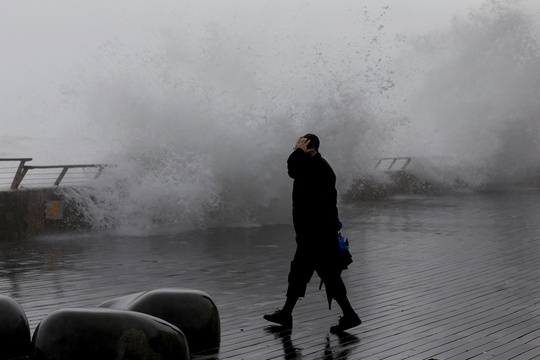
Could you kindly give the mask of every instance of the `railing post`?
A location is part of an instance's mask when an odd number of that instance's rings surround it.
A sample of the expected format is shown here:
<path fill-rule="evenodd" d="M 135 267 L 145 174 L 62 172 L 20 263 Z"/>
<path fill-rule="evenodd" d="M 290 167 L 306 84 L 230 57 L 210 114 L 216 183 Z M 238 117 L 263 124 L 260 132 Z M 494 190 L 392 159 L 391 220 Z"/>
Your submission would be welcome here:
<path fill-rule="evenodd" d="M 412 158 L 408 157 L 404 159 L 406 159 L 406 161 L 402 167 L 401 170 L 405 170 L 407 166 L 408 166 L 411 161 L 411 159 Z"/>
<path fill-rule="evenodd" d="M 59 175 L 57 179 L 54 184 L 56 186 L 58 186 L 64 177 L 67 172 L 69 168 L 68 166 L 64 166 L 62 171 Z"/>
<path fill-rule="evenodd" d="M 94 179 L 96 179 L 102 174 L 104 167 L 103 165 L 98 165 L 98 170 L 95 175 Z"/>
<path fill-rule="evenodd" d="M 26 160 L 22 159 L 16 172 L 12 183 L 11 185 L 11 189 L 13 190 L 18 189 L 18 188 L 22 181 L 28 169 L 24 167 Z"/>

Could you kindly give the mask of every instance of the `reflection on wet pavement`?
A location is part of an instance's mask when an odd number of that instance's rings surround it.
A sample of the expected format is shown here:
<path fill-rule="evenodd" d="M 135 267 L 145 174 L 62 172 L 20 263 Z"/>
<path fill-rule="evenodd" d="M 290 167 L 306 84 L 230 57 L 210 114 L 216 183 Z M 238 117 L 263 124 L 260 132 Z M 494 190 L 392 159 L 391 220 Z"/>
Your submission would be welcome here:
<path fill-rule="evenodd" d="M 0 242 L 0 293 L 16 300 L 27 313 L 32 331 L 43 317 L 55 309 L 70 307 L 94 307 L 106 300 L 131 293 L 166 287 L 198 289 L 207 292 L 217 304 L 222 321 L 222 341 L 219 353 L 207 358 L 280 359 L 436 358 L 443 359 L 453 356 L 483 354 L 504 358 L 505 354 L 522 352 L 534 356 L 540 355 L 540 345 L 534 340 L 540 326 L 540 286 L 540 193 L 536 190 L 517 190 L 510 192 L 487 193 L 425 198 L 400 198 L 340 207 L 344 233 L 349 239 L 354 262 L 344 274 L 351 301 L 365 323 L 341 337 L 327 335 L 329 327 L 337 322 L 339 310 L 328 311 L 324 294 L 318 290 L 318 281 L 312 280 L 306 298 L 302 299 L 295 310 L 295 326 L 291 333 L 269 328 L 261 316 L 283 303 L 290 260 L 295 249 L 292 225 L 280 225 L 255 228 L 211 229 L 173 235 L 140 237 L 100 234 L 82 234 Z"/>

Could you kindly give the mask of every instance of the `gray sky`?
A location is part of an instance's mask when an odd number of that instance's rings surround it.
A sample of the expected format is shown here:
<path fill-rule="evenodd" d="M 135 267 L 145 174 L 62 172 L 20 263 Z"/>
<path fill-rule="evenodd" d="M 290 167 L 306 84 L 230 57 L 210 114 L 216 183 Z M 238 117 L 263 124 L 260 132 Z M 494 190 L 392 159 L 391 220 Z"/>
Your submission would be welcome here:
<path fill-rule="evenodd" d="M 79 126 L 72 112 L 65 112 L 63 96 L 89 81 L 89 74 L 95 73 L 105 77 L 110 69 L 118 70 L 129 66 L 127 59 L 139 57 L 137 64 L 144 71 L 145 62 L 152 62 L 152 53 L 159 50 L 159 57 L 171 56 L 173 62 L 196 63 L 213 51 L 216 59 L 232 64 L 239 61 L 242 52 L 246 52 L 247 66 L 260 59 L 259 68 L 281 68 L 293 62 L 309 61 L 320 48 L 320 57 L 331 59 L 336 56 L 347 58 L 377 35 L 390 39 L 400 36 L 417 35 L 435 29 L 447 27 L 454 16 L 463 16 L 472 8 L 478 8 L 484 0 L 317 0 L 301 1 L 279 0 L 267 1 L 239 0 L 219 1 L 200 0 L 180 1 L 121 0 L 114 1 L 96 0 L 0 1 L 0 42 L 2 49 L 0 60 L 0 119 L 4 130 L 0 137 L 6 145 L 8 138 L 29 137 L 46 141 L 66 132 L 76 134 Z M 378 51 L 391 52 L 391 45 L 380 45 Z M 10 142 L 10 152 L 17 152 L 16 143 Z M 168 44 L 175 46 L 167 53 L 162 53 Z M 224 77 L 223 81 L 234 81 L 234 70 L 229 78 Z"/>
<path fill-rule="evenodd" d="M 117 1 L 87 0 L 71 1 L 67 0 L 30 1 L 4 1 L 0 3 L 0 42 L 3 48 L 1 63 L 2 77 L 14 78 L 18 75 L 35 76 L 41 74 L 44 67 L 81 62 L 109 41 L 121 41 L 135 44 L 139 36 L 165 28 L 194 32 L 203 31 L 210 23 L 240 31 L 251 30 L 280 34 L 284 32 L 307 32 L 314 38 L 332 34 L 340 36 L 363 31 L 376 23 L 388 27 L 390 31 L 406 34 L 416 33 L 447 25 L 455 14 L 464 14 L 469 8 L 479 6 L 483 0 L 419 0 L 285 1 L 255 1 L 251 0 L 211 1 L 164 1 L 154 2 L 142 0 Z M 389 8 L 382 14 L 383 8 Z"/>
<path fill-rule="evenodd" d="M 289 36 L 291 46 L 306 46 L 329 39 L 358 39 L 362 33 L 383 24 L 389 33 L 411 34 L 446 25 L 455 14 L 463 14 L 468 8 L 478 6 L 482 0 L 417 0 L 287 1 L 219 0 L 163 1 L 133 0 L 125 1 L 83 0 L 15 1 L 9 0 L 0 2 L 0 42 L 2 49 L 0 60 L 0 95 L 4 97 L 15 93 L 22 97 L 29 88 L 45 86 L 47 82 L 54 82 L 54 78 L 84 65 L 109 46 L 122 43 L 123 52 L 161 31 L 176 32 L 191 47 L 190 37 L 204 32 L 211 26 L 244 36 L 249 32 L 254 40 L 258 36 L 265 38 Z"/>

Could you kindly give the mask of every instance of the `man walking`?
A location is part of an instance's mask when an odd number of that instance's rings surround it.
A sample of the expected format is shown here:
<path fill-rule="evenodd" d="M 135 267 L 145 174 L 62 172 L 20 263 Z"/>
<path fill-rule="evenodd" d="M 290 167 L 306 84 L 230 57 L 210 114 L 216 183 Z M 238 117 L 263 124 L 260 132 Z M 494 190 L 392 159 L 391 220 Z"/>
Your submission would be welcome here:
<path fill-rule="evenodd" d="M 305 296 L 307 286 L 315 270 L 324 284 L 329 301 L 335 299 L 343 313 L 338 324 L 330 328 L 331 332 L 336 333 L 361 325 L 361 320 L 353 309 L 347 297 L 347 291 L 341 276 L 341 269 L 338 259 L 338 232 L 341 226 L 338 216 L 337 204 L 336 177 L 331 167 L 318 151 L 320 144 L 319 138 L 312 134 L 307 134 L 298 139 L 293 152 L 289 157 L 287 163 L 289 176 L 294 179 L 292 196 L 293 208 L 293 222 L 296 235 L 297 248 L 290 269 L 285 303 L 282 309 L 272 314 L 263 315 L 265 320 L 282 325 L 287 328 L 292 328 L 292 312 L 299 298 Z"/>

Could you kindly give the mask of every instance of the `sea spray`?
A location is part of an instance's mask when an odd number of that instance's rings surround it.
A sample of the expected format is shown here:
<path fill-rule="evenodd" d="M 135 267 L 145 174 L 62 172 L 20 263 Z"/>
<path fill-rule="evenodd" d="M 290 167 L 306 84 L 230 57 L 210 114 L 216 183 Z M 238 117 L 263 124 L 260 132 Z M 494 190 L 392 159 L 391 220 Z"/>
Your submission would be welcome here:
<path fill-rule="evenodd" d="M 412 40 L 412 47 L 404 58 L 410 66 L 413 61 L 416 69 L 408 87 L 401 87 L 400 92 L 411 91 L 404 112 L 409 119 L 407 127 L 398 128 L 396 145 L 413 156 L 427 157 L 432 169 L 439 171 L 439 180 L 447 179 L 451 182 L 458 178 L 475 188 L 535 181 L 540 167 L 540 159 L 535 155 L 540 147 L 539 133 L 540 127 L 540 104 L 537 100 L 540 90 L 540 52 L 537 13 L 528 13 L 522 2 L 488 1 L 480 9 L 472 11 L 466 18 L 456 18 L 448 31 L 430 33 Z"/>
<path fill-rule="evenodd" d="M 116 165 L 104 172 L 92 195 L 93 205 L 87 208 L 97 226 L 137 234 L 217 226 L 249 226 L 289 222 L 291 180 L 286 173 L 286 160 L 298 136 L 312 131 L 322 139 L 321 151 L 336 170 L 340 194 L 346 192 L 358 178 L 369 174 L 379 184 L 391 184 L 392 179 L 383 172 L 374 170 L 377 159 L 386 156 L 412 156 L 408 171 L 424 186 L 436 185 L 445 191 L 464 188 L 475 189 L 532 182 L 540 167 L 537 158 L 532 156 L 538 148 L 538 112 L 539 66 L 536 19 L 519 6 L 499 1 L 491 1 L 463 18 L 456 18 L 451 28 L 408 39 L 397 37 L 394 42 L 384 37 L 380 26 L 374 26 L 371 33 L 355 34 L 360 39 L 368 39 L 366 45 L 345 53 L 320 51 L 325 45 L 304 49 L 298 62 L 289 53 L 277 64 L 262 56 L 261 47 L 277 45 L 268 38 L 257 39 L 246 33 L 239 38 L 209 25 L 206 35 L 193 38 L 167 31 L 142 39 L 134 50 L 118 42 L 105 49 L 73 88 L 73 98 L 79 112 L 79 125 L 85 141 L 93 145 L 94 155 L 99 161 Z"/>

